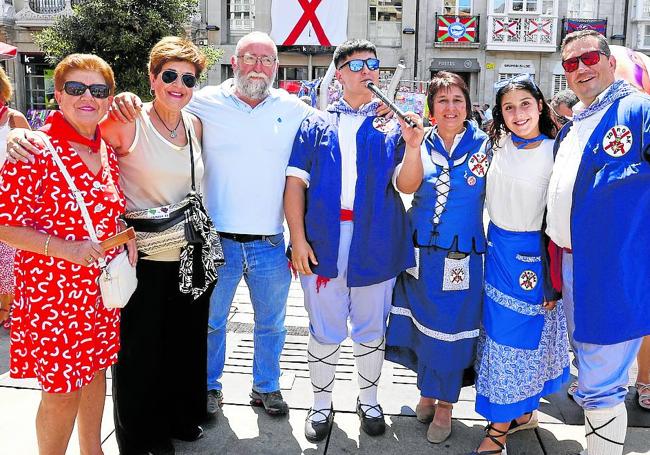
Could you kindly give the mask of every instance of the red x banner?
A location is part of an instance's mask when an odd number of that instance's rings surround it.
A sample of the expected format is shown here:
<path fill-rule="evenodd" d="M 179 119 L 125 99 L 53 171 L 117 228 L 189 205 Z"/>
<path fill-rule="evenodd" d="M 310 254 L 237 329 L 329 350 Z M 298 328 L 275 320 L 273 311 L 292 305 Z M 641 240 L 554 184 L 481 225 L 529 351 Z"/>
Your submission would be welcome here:
<path fill-rule="evenodd" d="M 348 0 L 273 0 L 272 7 L 272 28 L 271 35 L 277 44 L 285 46 L 306 45 L 335 46 L 347 40 L 347 18 Z"/>

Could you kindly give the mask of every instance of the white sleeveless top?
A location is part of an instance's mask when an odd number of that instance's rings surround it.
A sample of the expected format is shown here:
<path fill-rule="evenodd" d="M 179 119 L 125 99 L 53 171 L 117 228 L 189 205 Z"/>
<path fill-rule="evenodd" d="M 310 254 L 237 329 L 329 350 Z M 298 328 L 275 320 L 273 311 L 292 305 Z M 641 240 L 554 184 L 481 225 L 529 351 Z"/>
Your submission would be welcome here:
<path fill-rule="evenodd" d="M 500 228 L 517 232 L 537 231 L 541 229 L 545 209 L 548 186 L 553 165 L 553 140 L 543 140 L 540 145 L 532 149 L 517 149 L 509 135 L 500 141 L 498 146 L 494 148 L 494 156 L 487 175 L 486 192 L 486 205 L 490 220 Z"/>
<path fill-rule="evenodd" d="M 191 190 L 191 170 L 189 145 L 180 147 L 168 141 L 152 124 L 148 115 L 143 108 L 136 120 L 136 133 L 133 143 L 126 154 L 119 157 L 120 175 L 121 186 L 126 198 L 127 210 L 139 210 L 171 204 L 181 201 Z M 183 112 L 183 123 L 190 130 L 192 137 L 196 187 L 199 192 L 204 171 L 201 150 L 200 138 L 197 137 L 189 114 Z M 163 261 L 178 261 L 180 257 L 180 250 L 170 250 L 154 256 L 147 256 L 145 259 Z"/>

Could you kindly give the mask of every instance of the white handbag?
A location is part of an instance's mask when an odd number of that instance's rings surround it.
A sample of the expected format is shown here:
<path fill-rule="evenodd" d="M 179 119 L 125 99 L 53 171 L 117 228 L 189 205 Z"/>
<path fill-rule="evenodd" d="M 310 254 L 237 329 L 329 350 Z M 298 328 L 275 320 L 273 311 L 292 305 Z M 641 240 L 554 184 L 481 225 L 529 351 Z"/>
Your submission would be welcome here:
<path fill-rule="evenodd" d="M 97 260 L 102 271 L 98 280 L 103 303 L 106 308 L 123 308 L 128 302 L 137 287 L 136 269 L 129 263 L 127 251 L 123 251 L 107 264 L 102 257 Z M 41 134 L 54 160 L 67 182 L 80 210 L 90 237 L 93 242 L 99 243 L 97 236 L 85 203 L 82 196 L 55 149 L 45 134 Z M 100 148 L 102 167 L 108 167 L 108 159 L 105 146 L 103 141 Z"/>
<path fill-rule="evenodd" d="M 127 251 L 123 251 L 118 255 L 107 265 L 102 268 L 102 272 L 99 278 L 99 282 L 103 303 L 106 308 L 123 308 L 128 302 L 137 287 L 136 269 L 129 263 Z"/>

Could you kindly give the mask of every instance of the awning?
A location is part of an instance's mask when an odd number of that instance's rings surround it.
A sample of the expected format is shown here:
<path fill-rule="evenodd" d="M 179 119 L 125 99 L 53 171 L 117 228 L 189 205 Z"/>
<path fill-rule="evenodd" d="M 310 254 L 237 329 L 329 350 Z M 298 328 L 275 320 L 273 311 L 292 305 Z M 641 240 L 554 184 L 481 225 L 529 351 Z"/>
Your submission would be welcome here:
<path fill-rule="evenodd" d="M 8 59 L 15 58 L 17 54 L 17 48 L 11 45 L 7 44 L 3 42 L 0 42 L 0 60 L 4 59 Z"/>

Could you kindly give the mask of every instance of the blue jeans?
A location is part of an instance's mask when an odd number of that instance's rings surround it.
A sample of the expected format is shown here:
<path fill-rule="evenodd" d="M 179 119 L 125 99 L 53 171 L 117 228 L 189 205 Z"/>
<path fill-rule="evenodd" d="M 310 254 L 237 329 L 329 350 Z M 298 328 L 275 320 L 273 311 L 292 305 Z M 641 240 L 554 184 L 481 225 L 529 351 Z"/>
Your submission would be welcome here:
<path fill-rule="evenodd" d="M 286 332 L 284 325 L 287 299 L 291 278 L 284 247 L 284 237 L 282 233 L 261 240 L 242 243 L 233 240 L 222 238 L 222 243 L 226 264 L 218 270 L 219 276 L 210 301 L 210 311 L 208 323 L 208 365 L 207 390 L 221 390 L 222 385 L 219 381 L 224 370 L 226 341 L 226 325 L 230 307 L 238 285 L 243 275 L 249 289 L 254 315 L 253 389 L 259 392 L 266 393 L 279 390 L 280 368 L 279 364 L 280 354 L 284 344 Z"/>

